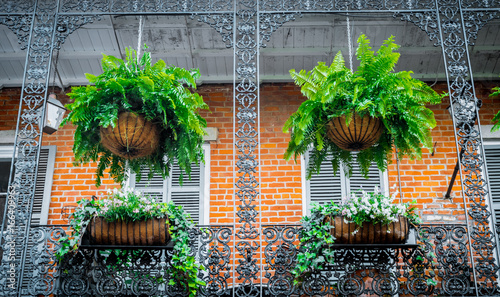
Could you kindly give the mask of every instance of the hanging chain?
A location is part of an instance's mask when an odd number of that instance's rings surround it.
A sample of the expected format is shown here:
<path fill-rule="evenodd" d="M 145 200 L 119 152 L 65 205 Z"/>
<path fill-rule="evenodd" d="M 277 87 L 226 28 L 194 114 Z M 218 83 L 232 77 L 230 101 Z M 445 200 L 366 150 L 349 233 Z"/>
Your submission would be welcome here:
<path fill-rule="evenodd" d="M 352 40 L 351 32 L 349 15 L 347 12 L 346 16 L 347 28 L 347 34 L 349 57 L 349 65 L 351 70 L 353 70 L 352 51 L 352 45 L 351 38 Z"/>
<path fill-rule="evenodd" d="M 399 187 L 400 203 L 403 203 L 403 195 L 401 183 L 400 163 L 399 154 L 397 147 L 395 147 L 396 162 L 397 166 L 398 185 Z"/>
<path fill-rule="evenodd" d="M 58 75 L 58 70 L 57 70 L 59 55 L 60 50 L 58 47 L 57 50 L 55 60 L 54 67 L 53 78 L 52 93 L 55 93 L 56 77 L 57 73 Z"/>
<path fill-rule="evenodd" d="M 137 52 L 137 63 L 139 63 L 141 54 L 141 42 L 142 38 L 143 24 L 143 17 L 141 14 L 139 21 L 138 35 Z"/>

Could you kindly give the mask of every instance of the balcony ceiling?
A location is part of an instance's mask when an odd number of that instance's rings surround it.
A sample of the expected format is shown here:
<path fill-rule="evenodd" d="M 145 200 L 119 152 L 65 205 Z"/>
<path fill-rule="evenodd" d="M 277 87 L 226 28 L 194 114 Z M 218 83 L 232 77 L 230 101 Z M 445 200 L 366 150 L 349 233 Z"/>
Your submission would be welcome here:
<path fill-rule="evenodd" d="M 199 68 L 202 75 L 201 83 L 227 83 L 233 81 L 233 49 L 226 47 L 221 35 L 208 25 L 186 16 L 148 16 L 144 18 L 143 43 L 147 44 L 152 52 L 154 59 L 163 59 L 169 64 L 187 68 Z M 346 17 L 342 15 L 322 15 L 307 15 L 285 24 L 271 35 L 270 39 L 261 50 L 259 61 L 261 82 L 290 82 L 289 69 L 310 69 L 320 61 L 330 62 L 335 54 L 341 49 L 347 62 L 348 42 L 346 35 Z M 137 48 L 139 16 L 105 16 L 100 20 L 85 26 L 71 34 L 62 45 L 57 61 L 58 76 L 56 76 L 56 84 L 63 87 L 86 84 L 85 73 L 99 74 L 101 53 L 123 57 L 127 46 Z M 413 70 L 415 77 L 431 82 L 445 80 L 446 76 L 442 56 L 442 49 L 433 45 L 435 41 L 430 41 L 427 35 L 412 23 L 403 22 L 388 15 L 355 15 L 350 17 L 353 34 L 353 45 L 359 35 L 364 33 L 372 40 L 372 44 L 377 48 L 389 35 L 394 35 L 397 43 L 401 45 L 401 57 L 396 70 Z M 495 20 L 487 24 L 479 33 L 475 45 L 470 47 L 470 56 L 474 78 L 478 80 L 497 80 L 500 73 L 500 20 Z M 25 51 L 21 50 L 16 37 L 6 26 L 0 25 L 0 87 L 21 87 L 23 77 L 25 58 Z M 54 83 L 51 76 L 50 84 Z"/>

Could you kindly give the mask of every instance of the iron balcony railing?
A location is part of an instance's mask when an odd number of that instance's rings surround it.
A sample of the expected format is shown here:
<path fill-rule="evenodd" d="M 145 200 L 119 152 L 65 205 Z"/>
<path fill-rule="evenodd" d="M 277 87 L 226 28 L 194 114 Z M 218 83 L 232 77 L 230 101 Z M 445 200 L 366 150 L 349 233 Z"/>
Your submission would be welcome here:
<path fill-rule="evenodd" d="M 262 254 L 262 259 L 240 259 L 234 252 L 234 231 L 232 226 L 201 226 L 191 232 L 194 256 L 207 268 L 199 273 L 208 285 L 199 291 L 200 296 L 277 296 L 357 296 L 371 294 L 382 296 L 453 295 L 475 295 L 469 257 L 466 225 L 422 225 L 416 233 L 418 244 L 361 246 L 337 245 L 334 264 L 326 266 L 323 271 L 314 272 L 300 283 L 294 285 L 293 269 L 299 246 L 299 225 L 269 225 L 262 228 L 263 248 L 256 254 Z M 168 247 L 162 248 L 104 250 L 90 247 L 80 248 L 76 254 L 60 264 L 56 263 L 54 252 L 58 247 L 58 239 L 68 231 L 66 226 L 35 226 L 31 228 L 28 256 L 25 262 L 22 295 L 27 296 L 145 296 L 187 296 L 186 290 L 181 286 L 168 286 L 169 277 L 165 272 L 168 266 L 172 251 Z M 243 272 L 233 270 L 242 262 L 248 263 L 243 269 L 260 269 L 262 276 L 250 285 L 237 276 Z"/>

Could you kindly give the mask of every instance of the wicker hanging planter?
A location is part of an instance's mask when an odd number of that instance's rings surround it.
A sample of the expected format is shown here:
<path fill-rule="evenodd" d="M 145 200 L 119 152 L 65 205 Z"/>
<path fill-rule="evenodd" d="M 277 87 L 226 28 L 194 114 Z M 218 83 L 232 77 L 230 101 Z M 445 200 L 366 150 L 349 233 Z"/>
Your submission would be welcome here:
<path fill-rule="evenodd" d="M 146 120 L 144 116 L 129 112 L 123 112 L 119 114 L 115 128 L 109 126 L 106 128 L 101 127 L 100 132 L 102 145 L 114 154 L 126 159 L 133 159 L 147 156 L 152 154 L 157 150 L 159 143 L 159 132 L 157 126 L 151 122 Z"/>
<path fill-rule="evenodd" d="M 360 151 L 368 148 L 375 144 L 379 139 L 383 131 L 383 123 L 377 118 L 373 118 L 368 115 L 361 117 L 355 113 L 354 114 L 349 126 L 346 126 L 346 117 L 344 116 L 333 118 L 327 125 L 327 135 L 332 142 L 342 149 L 349 151 Z"/>
<path fill-rule="evenodd" d="M 94 217 L 90 222 L 87 231 L 89 235 L 90 244 L 105 245 L 157 246 L 162 245 L 166 245 L 171 239 L 168 222 L 166 218 L 156 219 L 150 219 L 142 221 L 125 222 L 123 221 L 107 222 L 103 217 Z"/>
<path fill-rule="evenodd" d="M 401 244 L 407 242 L 410 227 L 408 219 L 400 216 L 398 222 L 392 222 L 388 225 L 382 225 L 381 223 L 375 224 L 366 222 L 360 227 L 354 223 L 345 223 L 343 216 L 336 216 L 334 217 L 327 217 L 325 220 L 329 222 L 331 227 L 330 232 L 336 239 L 334 243 L 341 244 Z M 352 234 L 358 227 L 360 228 L 355 234 Z"/>

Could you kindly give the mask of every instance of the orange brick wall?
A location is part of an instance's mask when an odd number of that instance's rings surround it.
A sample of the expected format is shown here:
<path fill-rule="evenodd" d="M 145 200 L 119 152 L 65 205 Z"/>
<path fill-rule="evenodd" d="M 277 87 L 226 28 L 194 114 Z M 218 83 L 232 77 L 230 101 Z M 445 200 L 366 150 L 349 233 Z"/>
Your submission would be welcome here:
<path fill-rule="evenodd" d="M 448 188 L 457 160 L 457 151 L 452 121 L 451 117 L 446 109 L 449 105 L 449 98 L 445 98 L 441 104 L 430 107 L 433 111 L 438 125 L 432 132 L 434 147 L 433 155 L 425 149 L 421 160 L 410 160 L 406 158 L 400 161 L 400 175 L 403 200 L 408 201 L 416 200 L 424 221 L 441 223 L 445 222 L 451 223 L 465 220 L 464 203 L 464 198 L 461 191 L 460 174 L 458 174 L 452 190 L 450 199 L 445 199 L 444 196 Z M 491 120 L 494 114 L 500 110 L 500 99 L 488 97 L 495 84 L 478 82 L 476 86 L 476 96 L 484 102 L 480 112 L 480 120 L 482 125 L 491 124 Z M 398 183 L 397 165 L 395 157 L 389 168 L 389 182 L 391 186 Z M 448 91 L 446 84 L 438 84 L 433 88 L 440 93 Z"/>
<path fill-rule="evenodd" d="M 4 88 L 0 90 L 0 131 L 5 130 L 15 130 L 16 128 L 17 119 L 19 106 L 19 97 L 20 97 L 18 88 Z"/>
<path fill-rule="evenodd" d="M 278 83 L 261 85 L 260 122 L 259 134 L 261 167 L 257 175 L 260 179 L 261 204 L 259 221 L 264 224 L 285 223 L 297 223 L 302 213 L 302 196 L 301 165 L 290 161 L 284 161 L 282 157 L 287 145 L 289 135 L 282 132 L 282 126 L 290 114 L 294 112 L 303 100 L 298 88 L 292 84 Z M 450 104 L 446 98 L 442 104 L 432 107 L 437 120 L 437 128 L 432 131 L 435 144 L 435 150 L 433 155 L 426 150 L 422 160 L 400 160 L 400 175 L 404 201 L 416 199 L 426 221 L 448 222 L 463 220 L 463 198 L 461 194 L 458 177 L 450 200 L 443 199 L 457 159 L 456 149 L 451 118 L 445 108 Z M 202 111 L 202 115 L 207 119 L 208 126 L 218 128 L 219 134 L 218 140 L 211 143 L 210 184 L 210 224 L 223 224 L 232 223 L 234 219 L 234 205 L 233 201 L 235 178 L 233 140 L 233 103 L 232 84 L 225 85 L 204 85 L 199 87 L 198 92 L 203 95 L 210 108 L 210 112 Z M 94 185 L 94 167 L 90 165 L 76 167 L 72 165 L 73 155 L 71 149 L 73 141 L 73 126 L 67 125 L 52 135 L 44 135 L 43 145 L 57 145 L 57 150 L 49 224 L 58 224 L 65 223 L 61 214 L 61 207 L 65 205 L 74 205 L 80 198 L 88 198 L 116 185 L 108 178 L 103 179 L 103 184 L 98 190 Z M 0 91 L 0 130 L 15 130 L 19 101 L 19 88 L 5 88 Z M 489 124 L 494 111 L 500 110 L 500 102 L 487 97 L 493 84 L 477 84 L 476 89 L 477 97 L 483 99 L 481 114 L 482 124 Z M 389 166 L 389 181 L 391 186 L 398 183 L 396 160 Z M 446 85 L 440 83 L 435 89 L 446 92 Z M 64 103 L 68 103 L 68 97 L 59 94 L 59 99 Z"/>
<path fill-rule="evenodd" d="M 261 145 L 260 154 L 261 166 L 260 170 L 261 178 L 261 192 L 262 224 L 291 223 L 297 223 L 302 215 L 302 201 L 301 168 L 300 164 L 296 164 L 292 161 L 285 161 L 283 157 L 290 135 L 282 132 L 283 125 L 288 118 L 298 107 L 304 99 L 298 88 L 291 84 L 266 84 L 261 86 L 260 141 Z"/>
<path fill-rule="evenodd" d="M 404 202 L 416 200 L 418 207 L 421 211 L 424 221 L 445 222 L 464 220 L 463 209 L 463 200 L 460 190 L 460 176 L 457 177 L 450 199 L 443 198 L 447 190 L 457 159 L 456 147 L 452 122 L 452 118 L 446 108 L 449 104 L 449 99 L 445 98 L 441 104 L 429 107 L 434 111 L 437 124 L 436 128 L 432 130 L 432 134 L 434 145 L 434 151 L 432 155 L 428 149 L 423 149 L 422 160 L 411 160 L 407 158 L 400 159 L 400 176 L 403 200 Z M 391 186 L 398 183 L 397 161 L 394 156 L 392 165 L 389 168 L 389 182 Z M 444 83 L 434 87 L 439 93 L 447 92 L 447 87 Z"/>
<path fill-rule="evenodd" d="M 234 193 L 234 189 L 233 166 L 234 162 L 233 157 L 233 106 L 232 99 L 233 94 L 232 85 L 213 85 L 199 87 L 198 92 L 203 96 L 205 101 L 210 106 L 210 111 L 202 111 L 201 115 L 207 120 L 207 126 L 217 128 L 219 133 L 218 140 L 211 144 L 210 182 L 210 224 L 231 224 L 234 220 L 234 207 L 232 198 Z"/>

